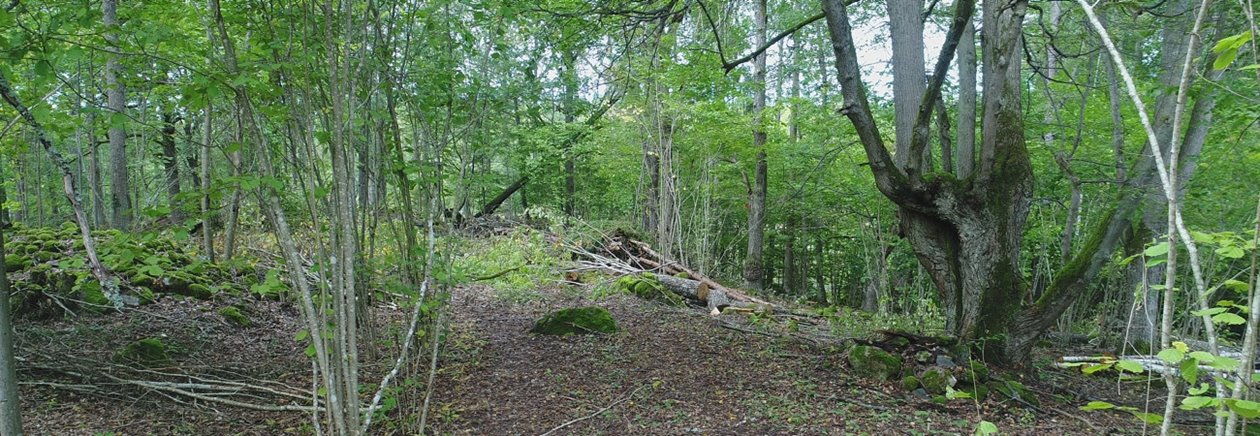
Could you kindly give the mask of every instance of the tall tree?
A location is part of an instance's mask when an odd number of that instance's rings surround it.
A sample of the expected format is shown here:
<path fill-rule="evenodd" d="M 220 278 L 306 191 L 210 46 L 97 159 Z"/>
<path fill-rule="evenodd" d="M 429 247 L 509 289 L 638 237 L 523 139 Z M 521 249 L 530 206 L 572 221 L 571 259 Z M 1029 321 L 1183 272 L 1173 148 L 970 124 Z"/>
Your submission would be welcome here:
<path fill-rule="evenodd" d="M 1032 169 L 1025 143 L 1021 109 L 1020 44 L 1022 21 L 1028 3 L 1018 0 L 1005 4 L 985 2 L 982 17 L 985 31 L 983 43 L 984 115 L 979 168 L 973 178 L 954 181 L 929 181 L 922 176 L 928 171 L 923 158 L 929 135 L 929 122 L 946 73 L 963 30 L 972 15 L 974 1 L 958 1 L 944 46 L 915 114 L 905 165 L 897 165 L 886 149 L 866 98 L 846 4 L 841 0 L 826 0 L 824 6 L 846 108 L 843 113 L 851 120 L 863 145 L 878 189 L 898 206 L 902 231 L 940 292 L 949 332 L 965 340 L 991 340 L 1007 333 L 1025 289 L 1019 265 L 1021 244 L 1032 188 Z M 1021 350 L 1005 348 L 1001 341 L 992 341 L 1002 345 L 992 349 L 997 360 L 1021 360 Z"/>
<path fill-rule="evenodd" d="M 0 435 L 11 436 L 19 436 L 23 434 L 21 414 L 21 407 L 18 396 L 18 383 L 14 353 L 12 313 L 9 302 L 11 289 L 7 278 L 6 263 L 0 261 Z M 4 230 L 8 225 L 7 210 L 0 206 L 0 259 L 6 256 Z M 0 183 L 0 205 L 4 204 L 7 200 L 4 187 Z M 4 171 L 0 168 L 0 177 Z"/>
<path fill-rule="evenodd" d="M 120 79 L 121 67 L 119 61 L 119 21 L 117 16 L 118 0 L 102 0 L 103 23 L 106 28 L 104 33 L 108 48 L 111 52 L 106 61 L 105 72 L 107 106 L 111 113 L 108 132 L 110 159 L 110 169 L 112 212 L 112 224 L 114 228 L 126 229 L 130 227 L 133 215 L 130 193 L 128 162 L 126 151 L 126 113 L 125 86 Z"/>
<path fill-rule="evenodd" d="M 767 137 L 764 116 L 766 105 L 766 53 L 763 49 L 754 58 L 752 85 L 753 89 L 753 111 L 752 132 L 753 144 L 756 154 L 753 182 L 750 188 L 748 203 L 748 239 L 743 276 L 746 286 L 757 291 L 764 287 L 765 271 L 763 259 L 767 187 L 767 167 L 765 146 Z M 766 0 L 754 0 L 754 47 L 765 47 L 767 38 L 767 9 Z"/>

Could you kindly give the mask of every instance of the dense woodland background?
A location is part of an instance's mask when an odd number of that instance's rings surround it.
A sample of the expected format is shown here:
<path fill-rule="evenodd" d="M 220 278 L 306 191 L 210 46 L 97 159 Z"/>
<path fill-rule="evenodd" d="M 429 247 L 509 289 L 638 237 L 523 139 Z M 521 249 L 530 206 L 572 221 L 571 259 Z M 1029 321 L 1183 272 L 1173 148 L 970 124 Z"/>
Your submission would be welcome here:
<path fill-rule="evenodd" d="M 1254 363 L 1257 197 L 1260 192 L 1260 112 L 1254 8 L 1250 2 L 1104 2 L 1093 6 L 1094 23 L 1080 3 L 1053 1 L 858 1 L 550 0 L 542 2 L 411 0 L 275 1 L 13 1 L 0 10 L 0 123 L 0 193 L 9 242 L 30 243 L 33 229 L 58 229 L 69 250 L 44 260 L 36 249 L 5 257 L 15 286 L 16 325 L 52 285 L 34 291 L 24 269 L 67 255 L 50 269 L 78 271 L 65 291 L 90 307 L 129 307 L 175 286 L 163 273 L 194 268 L 207 292 L 279 299 L 299 311 L 326 414 L 313 420 L 329 433 L 365 433 L 399 365 L 424 373 L 443 325 L 450 289 L 488 278 L 510 287 L 557 272 L 555 263 L 514 271 L 510 253 L 475 259 L 460 235 L 501 222 L 526 223 L 575 241 L 620 229 L 703 276 L 763 298 L 834 315 L 850 307 L 874 314 L 875 323 L 982 344 L 988 361 L 1025 368 L 1040 337 L 1085 337 L 1121 355 L 1148 355 L 1196 342 L 1221 357 L 1227 348 L 1245 354 L 1223 371 Z M 393 335 L 394 370 L 361 382 L 359 362 L 382 358 L 360 345 Z M 1205 401 L 1227 414 L 1260 412 L 1221 377 Z M 368 322 L 383 301 L 403 310 L 385 327 Z M 176 260 L 143 244 L 169 240 L 186 257 Z M 135 240 L 148 251 L 118 248 Z"/>

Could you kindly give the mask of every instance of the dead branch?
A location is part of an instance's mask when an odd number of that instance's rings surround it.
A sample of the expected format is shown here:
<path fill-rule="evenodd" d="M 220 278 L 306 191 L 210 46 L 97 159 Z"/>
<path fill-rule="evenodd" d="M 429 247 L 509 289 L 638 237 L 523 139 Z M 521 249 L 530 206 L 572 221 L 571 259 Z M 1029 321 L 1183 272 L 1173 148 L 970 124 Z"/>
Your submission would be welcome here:
<path fill-rule="evenodd" d="M 570 420 L 563 423 L 540 435 L 541 436 L 548 436 L 564 428 L 576 423 L 591 419 L 616 406 L 627 401 L 648 385 L 642 385 L 635 389 L 630 393 L 611 403 L 607 406 L 588 415 Z"/>

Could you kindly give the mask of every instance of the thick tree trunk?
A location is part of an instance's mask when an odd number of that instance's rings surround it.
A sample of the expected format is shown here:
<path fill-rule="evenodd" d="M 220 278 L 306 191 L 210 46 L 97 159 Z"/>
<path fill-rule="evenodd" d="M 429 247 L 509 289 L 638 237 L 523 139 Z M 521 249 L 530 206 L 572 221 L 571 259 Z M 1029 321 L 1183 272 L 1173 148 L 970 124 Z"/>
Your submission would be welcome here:
<path fill-rule="evenodd" d="M 957 49 L 959 82 L 958 124 L 957 129 L 957 157 L 956 174 L 958 178 L 963 179 L 971 175 L 975 161 L 975 135 L 977 94 L 975 28 L 970 19 L 965 27 Z"/>
<path fill-rule="evenodd" d="M 908 164 L 912 133 L 925 90 L 925 68 L 922 13 L 924 0 L 887 0 L 887 6 L 890 29 L 892 51 L 893 95 L 895 118 L 895 161 L 898 167 L 904 168 Z"/>
<path fill-rule="evenodd" d="M 13 326 L 9 301 L 11 291 L 7 277 L 6 264 L 0 261 L 0 434 L 7 436 L 19 436 L 23 434 L 21 415 L 21 406 L 18 396 L 19 385 L 16 372 L 15 351 L 13 337 Z M 0 216 L 0 260 L 6 256 L 4 230 L 7 223 L 6 217 Z M 0 205 L 7 201 L 4 188 L 0 183 Z M 4 175 L 0 173 L 0 180 Z"/>
<path fill-rule="evenodd" d="M 753 147 L 757 151 L 756 155 L 754 179 L 749 195 L 748 238 L 746 257 L 744 263 L 743 275 L 745 286 L 754 290 L 761 290 L 765 284 L 765 273 L 763 263 L 765 203 L 767 192 L 767 168 L 765 146 L 767 136 L 764 125 L 764 113 L 766 102 L 766 57 L 763 51 L 754 58 L 752 86 L 754 87 L 753 127 L 752 131 Z M 755 0 L 755 25 L 753 46 L 760 47 L 765 45 L 767 30 L 767 11 L 766 0 Z"/>
<path fill-rule="evenodd" d="M 114 228 L 129 229 L 133 217 L 126 151 L 126 135 L 125 126 L 126 114 L 125 89 L 118 77 L 121 71 L 117 54 L 111 53 L 107 60 L 105 71 L 107 106 L 112 113 L 108 130 L 111 178 L 112 224 Z M 117 50 L 118 36 L 117 0 L 102 0 L 103 22 L 106 28 L 105 39 L 110 46 L 109 51 Z"/>
<path fill-rule="evenodd" d="M 942 294 L 948 331 L 962 339 L 994 342 L 994 354 L 985 357 L 1001 361 L 1017 360 L 1023 357 L 1005 352 L 999 339 L 1011 326 L 1025 289 L 1019 265 L 1021 243 L 1032 190 L 1032 170 L 1024 139 L 1021 105 L 1021 29 L 1027 3 L 984 4 L 984 91 L 985 110 L 979 167 L 973 179 L 929 182 L 921 178 L 920 157 L 928 143 L 930 118 L 946 71 L 974 6 L 974 2 L 958 2 L 942 52 L 916 113 L 905 172 L 890 158 L 866 101 L 846 7 L 842 0 L 827 0 L 824 5 L 846 106 L 844 113 L 854 125 L 868 157 L 877 188 L 898 206 L 903 234 Z"/>

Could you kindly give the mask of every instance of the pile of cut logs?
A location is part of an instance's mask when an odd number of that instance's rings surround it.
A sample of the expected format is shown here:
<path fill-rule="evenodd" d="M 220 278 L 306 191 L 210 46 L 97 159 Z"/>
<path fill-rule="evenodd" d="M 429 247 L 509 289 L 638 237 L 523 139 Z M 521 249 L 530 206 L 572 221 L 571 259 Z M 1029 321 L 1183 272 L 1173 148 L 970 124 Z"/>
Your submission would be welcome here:
<path fill-rule="evenodd" d="M 712 279 L 665 257 L 651 248 L 647 243 L 633 239 L 624 232 L 617 231 L 603 240 L 600 246 L 592 250 L 574 246 L 569 247 L 576 257 L 581 270 L 600 270 L 616 274 L 632 274 L 651 273 L 668 290 L 706 306 L 715 314 L 729 308 L 742 311 L 773 310 L 773 305 L 736 289 L 724 286 Z"/>

